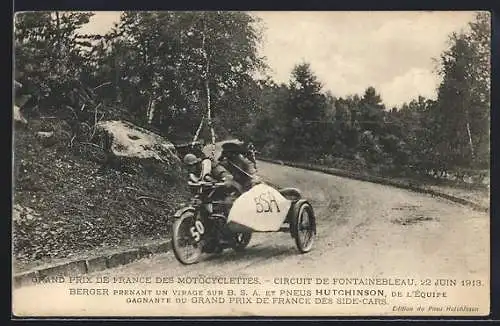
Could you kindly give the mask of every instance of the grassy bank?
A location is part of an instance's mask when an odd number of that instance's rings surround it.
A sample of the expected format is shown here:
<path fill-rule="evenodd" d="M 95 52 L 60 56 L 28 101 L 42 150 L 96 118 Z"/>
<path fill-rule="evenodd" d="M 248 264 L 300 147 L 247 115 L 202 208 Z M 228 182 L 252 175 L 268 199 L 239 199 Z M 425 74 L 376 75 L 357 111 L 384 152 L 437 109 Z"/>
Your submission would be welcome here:
<path fill-rule="evenodd" d="M 17 269 L 57 259 L 72 257 L 92 251 L 96 251 L 134 243 L 158 239 L 164 239 L 169 236 L 171 221 L 169 217 L 173 211 L 189 197 L 182 174 L 155 161 L 147 161 L 132 173 L 128 170 L 112 169 L 92 160 L 55 139 L 53 145 L 38 137 L 39 124 L 31 120 L 28 125 L 22 128 L 16 127 L 14 138 L 14 172 L 13 255 Z"/>

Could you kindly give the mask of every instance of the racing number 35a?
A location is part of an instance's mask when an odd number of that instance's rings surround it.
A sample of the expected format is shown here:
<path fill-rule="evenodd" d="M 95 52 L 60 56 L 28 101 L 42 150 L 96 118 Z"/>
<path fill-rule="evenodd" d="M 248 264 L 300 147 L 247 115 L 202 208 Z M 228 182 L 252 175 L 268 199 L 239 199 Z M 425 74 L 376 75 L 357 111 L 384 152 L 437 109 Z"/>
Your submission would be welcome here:
<path fill-rule="evenodd" d="M 256 212 L 259 213 L 271 213 L 273 212 L 273 208 L 275 208 L 277 212 L 280 212 L 279 206 L 275 198 L 271 192 L 267 191 L 267 192 L 262 193 L 258 196 L 254 197 L 254 199 L 256 206 Z"/>

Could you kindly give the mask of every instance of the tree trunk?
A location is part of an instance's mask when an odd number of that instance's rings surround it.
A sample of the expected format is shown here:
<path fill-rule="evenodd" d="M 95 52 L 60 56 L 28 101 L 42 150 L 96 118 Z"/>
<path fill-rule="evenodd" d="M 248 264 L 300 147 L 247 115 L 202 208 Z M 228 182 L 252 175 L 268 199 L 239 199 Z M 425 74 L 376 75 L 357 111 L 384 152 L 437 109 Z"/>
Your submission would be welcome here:
<path fill-rule="evenodd" d="M 210 129 L 211 135 L 211 141 L 213 145 L 215 142 L 215 135 L 213 126 L 212 122 L 211 111 L 211 103 L 210 92 L 209 83 L 207 79 L 205 82 L 205 84 L 207 95 L 207 116 L 208 124 Z M 207 61 L 207 65 L 208 67 L 208 63 Z"/>
<path fill-rule="evenodd" d="M 147 123 L 151 125 L 153 121 L 155 110 L 156 102 L 153 94 L 151 94 L 149 98 L 147 112 Z"/>
<path fill-rule="evenodd" d="M 119 86 L 119 66 L 120 68 L 119 62 L 118 55 L 116 52 L 114 56 L 115 84 L 115 99 L 116 101 L 121 103 L 121 92 Z"/>
<path fill-rule="evenodd" d="M 469 113 L 467 109 L 466 110 L 466 127 L 468 136 L 469 144 L 471 152 L 471 157 L 473 160 L 475 155 L 471 132 L 469 118 Z"/>
<path fill-rule="evenodd" d="M 470 125 L 469 121 L 467 121 L 467 125 L 466 123 L 467 129 L 469 140 L 469 142 L 471 153 L 472 158 L 474 158 L 475 153 L 474 152 L 474 148 L 471 134 Z"/>
<path fill-rule="evenodd" d="M 56 74 L 63 75 L 61 61 L 61 53 L 62 49 L 61 47 L 60 18 L 59 13 L 57 10 L 55 13 L 55 26 L 53 26 L 54 22 L 52 17 L 54 16 L 50 15 L 49 14 L 50 19 L 49 20 L 51 29 L 54 28 L 55 37 L 54 44 L 52 44 L 55 58 L 54 70 L 49 74 Z"/>
<path fill-rule="evenodd" d="M 57 10 L 55 14 L 56 16 L 56 26 L 57 46 L 58 50 L 57 52 L 57 56 L 60 57 L 61 53 L 61 41 L 60 24 L 60 20 L 59 13 Z"/>
<path fill-rule="evenodd" d="M 211 142 L 213 146 L 212 151 L 212 157 L 215 158 L 215 134 L 212 122 L 211 101 L 210 88 L 209 84 L 210 62 L 206 49 L 206 43 L 205 45 L 206 35 L 206 28 L 204 25 L 202 40 L 202 50 L 205 61 L 205 73 L 204 71 L 205 79 L 205 87 L 207 99 L 207 124 L 210 130 L 211 136 Z"/>
<path fill-rule="evenodd" d="M 205 116 L 203 115 L 200 123 L 196 131 L 195 135 L 193 139 L 192 146 L 194 146 L 196 142 L 197 141 L 202 128 L 204 123 Z"/>

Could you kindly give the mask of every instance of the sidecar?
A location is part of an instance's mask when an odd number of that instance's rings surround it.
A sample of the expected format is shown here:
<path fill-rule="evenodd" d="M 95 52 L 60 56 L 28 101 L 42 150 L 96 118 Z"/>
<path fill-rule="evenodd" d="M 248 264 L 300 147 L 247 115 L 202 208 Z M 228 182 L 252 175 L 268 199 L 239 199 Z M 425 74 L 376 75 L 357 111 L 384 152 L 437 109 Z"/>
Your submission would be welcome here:
<path fill-rule="evenodd" d="M 227 225 L 230 230 L 235 233 L 276 232 L 289 232 L 295 242 L 298 249 L 301 253 L 309 252 L 313 246 L 316 233 L 316 222 L 313 208 L 309 202 L 303 198 L 299 190 L 294 188 L 277 189 L 265 183 L 262 183 L 257 185 L 237 198 L 234 203 L 228 216 Z"/>

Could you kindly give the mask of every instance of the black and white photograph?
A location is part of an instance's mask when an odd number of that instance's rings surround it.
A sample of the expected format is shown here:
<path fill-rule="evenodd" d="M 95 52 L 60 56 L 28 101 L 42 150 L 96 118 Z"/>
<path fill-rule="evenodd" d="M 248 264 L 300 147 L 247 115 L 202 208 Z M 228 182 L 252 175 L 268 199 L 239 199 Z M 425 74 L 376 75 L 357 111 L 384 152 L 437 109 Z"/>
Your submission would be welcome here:
<path fill-rule="evenodd" d="M 435 316 L 487 316 L 490 312 L 490 156 L 491 13 L 487 11 L 36 11 L 15 13 L 13 42 L 12 277 L 12 315 L 19 317 L 104 317 Z"/>

